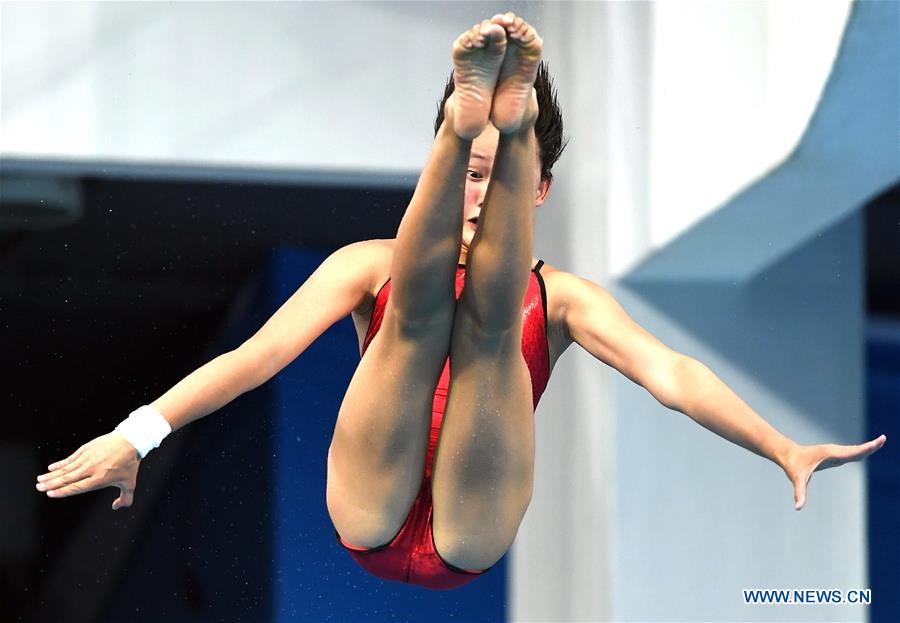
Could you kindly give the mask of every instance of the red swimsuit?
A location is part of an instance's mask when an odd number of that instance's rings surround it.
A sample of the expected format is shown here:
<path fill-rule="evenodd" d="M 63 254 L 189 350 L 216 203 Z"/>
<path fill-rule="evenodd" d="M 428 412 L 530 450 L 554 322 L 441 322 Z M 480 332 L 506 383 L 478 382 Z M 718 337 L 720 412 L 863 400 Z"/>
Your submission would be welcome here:
<path fill-rule="evenodd" d="M 365 570 L 381 578 L 415 584 L 434 589 L 451 589 L 467 583 L 488 570 L 472 571 L 457 568 L 441 559 L 435 549 L 432 532 L 431 476 L 434 453 L 447 400 L 450 374 L 448 357 L 434 394 L 431 431 L 422 486 L 405 522 L 396 536 L 389 543 L 369 549 L 349 544 L 335 531 L 338 541 Z M 546 293 L 540 269 L 544 261 L 540 260 L 532 270 L 522 306 L 523 323 L 522 340 L 522 351 L 530 372 L 532 384 L 533 402 L 535 409 L 548 381 L 550 365 L 546 328 Z M 378 293 L 363 346 L 363 355 L 380 327 L 391 286 L 389 279 Z M 456 281 L 456 295 L 458 299 L 464 286 L 466 270 L 463 265 L 458 265 Z"/>

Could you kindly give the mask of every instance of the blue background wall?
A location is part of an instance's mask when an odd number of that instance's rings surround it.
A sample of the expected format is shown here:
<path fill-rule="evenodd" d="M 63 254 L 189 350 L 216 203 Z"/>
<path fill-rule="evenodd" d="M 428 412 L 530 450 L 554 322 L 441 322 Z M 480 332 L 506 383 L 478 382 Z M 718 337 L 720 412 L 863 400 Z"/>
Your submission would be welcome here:
<path fill-rule="evenodd" d="M 883 451 L 870 458 L 867 465 L 868 509 L 869 584 L 872 591 L 872 602 L 870 608 L 870 620 L 874 623 L 893 621 L 900 621 L 900 503 L 900 452 L 888 445 L 888 451 Z M 891 444 L 900 443 L 900 341 L 890 341 L 870 335 L 867 341 L 867 425 L 870 438 L 882 433 L 887 435 Z"/>

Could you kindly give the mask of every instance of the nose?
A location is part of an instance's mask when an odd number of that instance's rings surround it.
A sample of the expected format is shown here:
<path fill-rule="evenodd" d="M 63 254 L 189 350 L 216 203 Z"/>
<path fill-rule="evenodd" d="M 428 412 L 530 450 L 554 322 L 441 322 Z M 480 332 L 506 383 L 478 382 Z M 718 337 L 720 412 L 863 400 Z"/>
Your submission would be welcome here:
<path fill-rule="evenodd" d="M 484 183 L 479 190 L 476 199 L 476 203 L 479 208 L 482 208 L 485 199 L 487 187 Z"/>

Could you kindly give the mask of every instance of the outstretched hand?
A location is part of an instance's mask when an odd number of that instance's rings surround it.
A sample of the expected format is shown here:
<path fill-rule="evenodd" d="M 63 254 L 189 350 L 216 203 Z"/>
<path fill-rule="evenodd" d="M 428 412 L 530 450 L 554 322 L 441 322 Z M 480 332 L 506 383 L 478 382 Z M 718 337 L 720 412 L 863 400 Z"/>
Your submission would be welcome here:
<path fill-rule="evenodd" d="M 796 445 L 785 459 L 783 469 L 794 487 L 795 510 L 800 510 L 805 506 L 808 483 L 814 472 L 860 460 L 881 448 L 886 441 L 886 435 L 880 437 L 859 445 L 848 445 L 826 444 L 804 446 Z"/>
<path fill-rule="evenodd" d="M 67 458 L 48 466 L 49 472 L 38 476 L 37 490 L 46 492 L 49 497 L 60 498 L 87 492 L 114 485 L 120 489 L 120 495 L 112 504 L 112 510 L 132 506 L 140 458 L 136 450 L 120 433 L 114 431 L 91 440 Z"/>

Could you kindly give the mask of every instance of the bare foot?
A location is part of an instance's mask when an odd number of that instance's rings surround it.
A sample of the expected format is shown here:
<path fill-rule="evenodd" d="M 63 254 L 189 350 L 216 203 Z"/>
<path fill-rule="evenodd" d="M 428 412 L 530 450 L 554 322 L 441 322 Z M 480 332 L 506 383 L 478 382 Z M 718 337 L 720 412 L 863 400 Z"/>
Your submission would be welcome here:
<path fill-rule="evenodd" d="M 446 104 L 452 108 L 452 117 L 456 134 L 464 139 L 469 140 L 479 136 L 487 125 L 491 109 L 492 97 L 506 50 L 506 32 L 503 26 L 488 20 L 484 20 L 459 36 L 453 45 L 452 56 L 454 63 L 454 92 Z"/>
<path fill-rule="evenodd" d="M 520 17 L 508 11 L 508 13 L 493 16 L 491 22 L 503 27 L 506 31 L 507 49 L 494 92 L 490 120 L 502 134 L 514 132 L 524 125 L 533 124 L 538 112 L 538 105 L 534 85 L 541 57 L 543 41 L 538 35 L 535 29 Z"/>

